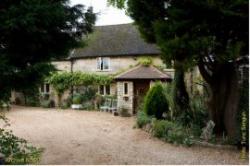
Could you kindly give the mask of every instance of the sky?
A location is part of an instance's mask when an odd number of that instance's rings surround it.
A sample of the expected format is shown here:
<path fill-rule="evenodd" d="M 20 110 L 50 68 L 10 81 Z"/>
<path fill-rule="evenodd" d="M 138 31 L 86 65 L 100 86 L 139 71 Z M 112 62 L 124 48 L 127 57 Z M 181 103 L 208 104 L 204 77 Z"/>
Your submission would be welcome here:
<path fill-rule="evenodd" d="M 94 11 L 95 13 L 99 13 L 97 16 L 96 26 L 97 25 L 109 25 L 120 24 L 129 23 L 133 22 L 131 18 L 125 15 L 125 10 L 120 10 L 111 6 L 108 6 L 107 4 L 107 0 L 70 0 L 72 5 L 77 4 L 82 4 L 86 6 L 93 6 Z"/>

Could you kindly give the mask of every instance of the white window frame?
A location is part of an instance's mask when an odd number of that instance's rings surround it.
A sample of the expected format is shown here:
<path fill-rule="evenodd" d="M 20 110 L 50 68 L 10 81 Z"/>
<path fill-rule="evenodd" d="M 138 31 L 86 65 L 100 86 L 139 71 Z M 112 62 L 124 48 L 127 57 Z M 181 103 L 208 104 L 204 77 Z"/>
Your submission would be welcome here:
<path fill-rule="evenodd" d="M 98 93 L 103 96 L 107 95 L 111 95 L 111 85 L 99 85 L 98 88 Z M 103 94 L 100 93 L 101 86 L 103 86 L 104 90 L 103 88 Z M 109 94 L 107 94 L 107 88 L 105 87 L 109 86 Z"/>
<path fill-rule="evenodd" d="M 50 84 L 46 83 L 45 83 L 41 85 L 39 89 L 40 89 L 40 93 L 43 94 L 50 94 L 51 92 L 51 88 Z M 47 90 L 46 86 L 48 85 L 49 87 L 47 92 Z M 43 86 L 43 92 L 41 88 L 41 87 Z"/>
<path fill-rule="evenodd" d="M 97 71 L 110 71 L 111 69 L 110 57 L 98 57 L 97 60 L 97 66 L 96 67 Z M 105 68 L 101 69 L 101 62 L 104 60 L 102 59 L 107 59 L 108 63 L 108 69 L 103 69 Z M 100 68 L 98 68 L 99 65 Z"/>

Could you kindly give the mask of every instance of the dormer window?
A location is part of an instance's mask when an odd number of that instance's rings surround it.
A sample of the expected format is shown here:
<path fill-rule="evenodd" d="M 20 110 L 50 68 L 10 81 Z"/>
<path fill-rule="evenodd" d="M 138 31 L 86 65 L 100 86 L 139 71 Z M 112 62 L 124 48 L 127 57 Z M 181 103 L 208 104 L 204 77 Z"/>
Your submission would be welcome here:
<path fill-rule="evenodd" d="M 105 71 L 110 70 L 110 58 L 106 57 L 101 57 L 97 58 L 97 69 L 101 71 Z"/>

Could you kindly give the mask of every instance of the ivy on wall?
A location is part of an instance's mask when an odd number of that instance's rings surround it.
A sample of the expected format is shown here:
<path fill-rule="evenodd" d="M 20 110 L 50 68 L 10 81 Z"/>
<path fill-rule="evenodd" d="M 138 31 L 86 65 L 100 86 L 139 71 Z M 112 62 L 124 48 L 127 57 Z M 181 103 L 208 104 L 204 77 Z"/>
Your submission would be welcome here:
<path fill-rule="evenodd" d="M 60 106 L 60 101 L 63 94 L 63 93 L 71 87 L 74 86 L 78 86 L 101 85 L 106 85 L 111 83 L 113 79 L 113 76 L 95 74 L 93 73 L 73 72 L 74 73 L 66 72 L 54 72 L 56 73 L 52 73 L 46 80 L 49 84 L 51 84 L 57 93 L 57 94 L 59 98 L 59 104 Z"/>
<path fill-rule="evenodd" d="M 113 79 L 113 77 L 111 76 L 96 74 L 92 73 L 74 72 L 73 73 L 67 72 L 57 72 L 53 73 L 46 79 L 48 83 L 52 85 L 57 92 L 61 93 L 68 89 L 72 86 L 80 86 L 85 85 L 83 86 L 96 85 L 106 85 L 111 83 Z"/>

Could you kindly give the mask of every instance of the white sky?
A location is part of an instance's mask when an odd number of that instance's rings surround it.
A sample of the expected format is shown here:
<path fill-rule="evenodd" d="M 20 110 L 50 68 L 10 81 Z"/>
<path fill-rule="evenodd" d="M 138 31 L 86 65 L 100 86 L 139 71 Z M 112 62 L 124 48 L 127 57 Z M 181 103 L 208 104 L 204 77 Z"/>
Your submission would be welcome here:
<path fill-rule="evenodd" d="M 95 13 L 99 13 L 99 15 L 97 15 L 97 18 L 96 25 L 108 25 L 119 24 L 128 23 L 132 22 L 132 19 L 129 17 L 125 15 L 125 11 L 124 10 L 120 10 L 113 7 L 107 5 L 107 0 L 70 0 L 72 5 L 75 4 L 82 4 L 86 6 L 93 6 L 94 11 Z"/>

